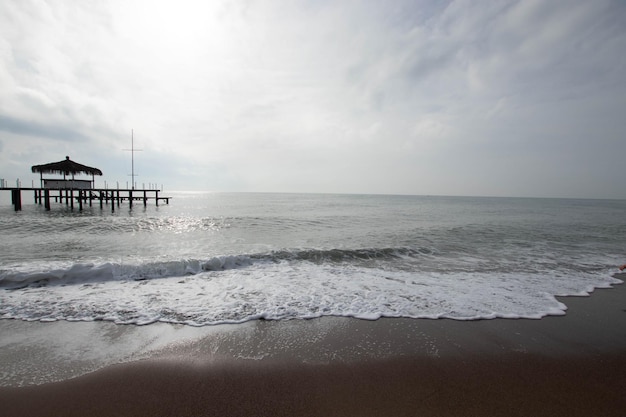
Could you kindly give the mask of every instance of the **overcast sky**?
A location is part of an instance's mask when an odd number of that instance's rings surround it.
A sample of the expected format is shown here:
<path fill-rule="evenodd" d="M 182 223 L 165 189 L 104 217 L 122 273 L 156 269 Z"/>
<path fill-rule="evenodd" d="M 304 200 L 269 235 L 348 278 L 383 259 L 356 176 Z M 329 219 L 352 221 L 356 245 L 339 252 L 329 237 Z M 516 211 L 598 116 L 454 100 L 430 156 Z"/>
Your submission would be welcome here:
<path fill-rule="evenodd" d="M 105 172 L 96 184 L 125 184 L 131 177 L 131 128 L 134 132 L 137 182 L 162 184 L 168 190 L 256 191 L 616 198 L 626 198 L 626 2 L 621 0 L 461 1 L 414 0 L 410 1 L 287 0 L 243 1 L 85 1 L 1 0 L 0 5 L 0 178 L 29 184 L 40 177 L 30 172 L 30 166 L 70 158 Z"/>

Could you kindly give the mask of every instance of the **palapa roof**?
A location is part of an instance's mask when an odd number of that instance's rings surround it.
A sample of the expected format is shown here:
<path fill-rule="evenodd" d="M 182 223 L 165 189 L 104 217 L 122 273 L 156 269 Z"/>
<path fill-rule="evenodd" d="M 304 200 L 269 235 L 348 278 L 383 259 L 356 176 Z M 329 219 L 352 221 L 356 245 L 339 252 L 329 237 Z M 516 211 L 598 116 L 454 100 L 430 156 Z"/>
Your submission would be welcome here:
<path fill-rule="evenodd" d="M 96 168 L 86 166 L 70 160 L 69 156 L 66 156 L 66 159 L 58 162 L 51 163 L 40 165 L 35 165 L 31 167 L 32 172 L 65 174 L 65 175 L 82 173 L 103 176 L 102 171 Z"/>

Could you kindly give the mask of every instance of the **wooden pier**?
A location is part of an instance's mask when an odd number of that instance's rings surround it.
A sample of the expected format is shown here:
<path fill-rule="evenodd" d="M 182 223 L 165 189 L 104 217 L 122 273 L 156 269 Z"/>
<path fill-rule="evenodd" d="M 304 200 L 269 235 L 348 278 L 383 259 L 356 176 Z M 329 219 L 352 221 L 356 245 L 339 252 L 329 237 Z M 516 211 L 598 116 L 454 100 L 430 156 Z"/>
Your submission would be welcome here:
<path fill-rule="evenodd" d="M 82 210 L 84 205 L 92 206 L 94 201 L 98 203 L 101 209 L 110 204 L 112 211 L 115 211 L 115 206 L 119 207 L 123 202 L 127 202 L 132 209 L 133 203 L 138 202 L 145 207 L 152 199 L 157 207 L 160 201 L 164 201 L 167 205 L 172 197 L 160 196 L 161 190 L 155 189 L 110 189 L 106 188 L 84 189 L 63 189 L 16 187 L 12 187 L 2 188 L 0 184 L 0 191 L 7 190 L 11 192 L 12 199 L 11 201 L 16 211 L 22 210 L 22 191 L 32 191 L 34 194 L 34 200 L 35 204 L 44 205 L 46 210 L 50 210 L 52 200 L 57 203 L 64 203 L 73 210 L 77 205 L 79 210 Z"/>
<path fill-rule="evenodd" d="M 99 203 L 101 209 L 110 204 L 111 210 L 115 212 L 115 206 L 119 207 L 123 202 L 127 202 L 132 210 L 133 202 L 142 202 L 144 207 L 147 206 L 149 200 L 154 200 L 157 207 L 162 200 L 168 205 L 171 197 L 158 196 L 161 190 L 152 187 L 140 189 L 136 189 L 136 185 L 124 189 L 120 188 L 111 189 L 107 187 L 105 181 L 105 188 L 95 188 L 95 175 L 102 176 L 102 171 L 97 168 L 84 165 L 71 160 L 67 155 L 63 161 L 31 166 L 31 172 L 40 174 L 41 187 L 34 187 L 34 180 L 32 188 L 22 187 L 19 178 L 16 182 L 16 187 L 6 187 L 5 180 L 0 180 L 0 191 L 5 190 L 11 191 L 12 203 L 16 211 L 20 211 L 22 207 L 22 191 L 33 191 L 35 204 L 44 205 L 46 210 L 50 210 L 52 200 L 58 203 L 64 203 L 73 210 L 76 204 L 81 211 L 84 205 L 92 206 L 95 201 Z M 75 176 L 82 174 L 91 175 L 91 180 L 76 179 Z M 55 174 L 64 176 L 55 178 L 44 178 L 43 174 Z M 133 165 L 132 179 L 135 178 Z"/>

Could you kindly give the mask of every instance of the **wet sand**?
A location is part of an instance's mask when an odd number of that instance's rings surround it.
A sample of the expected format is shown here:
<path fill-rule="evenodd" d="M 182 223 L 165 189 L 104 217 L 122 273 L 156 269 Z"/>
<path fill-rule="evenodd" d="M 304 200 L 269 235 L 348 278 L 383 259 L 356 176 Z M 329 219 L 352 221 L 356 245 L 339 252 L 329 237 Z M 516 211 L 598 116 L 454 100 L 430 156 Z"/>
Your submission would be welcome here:
<path fill-rule="evenodd" d="M 353 416 L 454 416 L 622 416 L 626 407 L 626 398 L 622 387 L 626 386 L 626 286 L 622 284 L 610 289 L 596 290 L 591 297 L 569 297 L 559 299 L 568 306 L 567 315 L 533 320 L 500 319 L 466 322 L 447 320 L 382 319 L 375 321 L 335 318 L 285 322 L 258 321 L 242 327 L 242 331 L 206 335 L 183 344 L 171 344 L 157 350 L 147 359 L 112 366 L 72 379 L 36 386 L 0 388 L 0 404 L 3 416 L 241 416 L 246 415 Z"/>

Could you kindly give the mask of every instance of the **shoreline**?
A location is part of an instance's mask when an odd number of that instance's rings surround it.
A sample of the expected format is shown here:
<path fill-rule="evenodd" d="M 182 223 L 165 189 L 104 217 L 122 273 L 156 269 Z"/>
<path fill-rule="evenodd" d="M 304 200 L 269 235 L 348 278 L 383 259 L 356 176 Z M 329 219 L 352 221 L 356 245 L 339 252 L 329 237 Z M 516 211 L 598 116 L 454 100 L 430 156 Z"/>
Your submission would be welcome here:
<path fill-rule="evenodd" d="M 626 407 L 626 400 L 619 387 L 626 386 L 626 286 L 618 284 L 609 289 L 597 289 L 589 296 L 558 297 L 568 308 L 565 316 L 550 316 L 539 319 L 499 319 L 470 321 L 387 318 L 371 321 L 337 317 L 280 322 L 258 320 L 242 326 L 207 329 L 176 329 L 185 332 L 164 337 L 161 333 L 167 326 L 128 327 L 96 322 L 95 331 L 109 331 L 117 326 L 117 333 L 109 336 L 109 348 L 119 353 L 120 339 L 128 344 L 137 337 L 152 341 L 151 350 L 144 355 L 126 357 L 121 364 L 109 364 L 94 372 L 53 383 L 21 387 L 0 387 L 0 403 L 10 415 L 36 416 L 59 415 L 126 415 L 130 416 L 177 415 L 420 415 L 605 415 L 621 415 Z M 56 330 L 75 323 L 18 323 L 14 327 Z M 9 352 L 0 362 L 6 364 L 14 353 Z M 139 348 L 131 343 L 128 352 Z M 71 366 L 71 361 L 58 366 Z"/>

